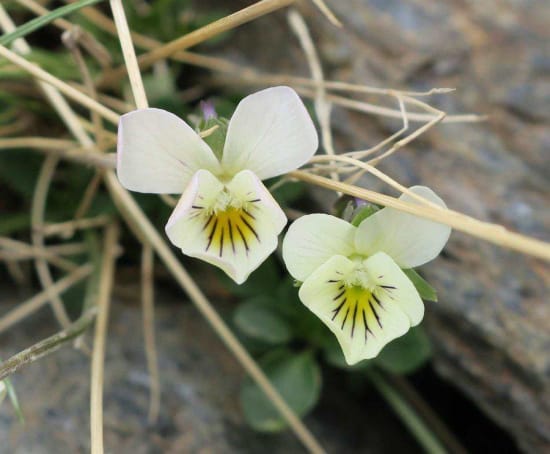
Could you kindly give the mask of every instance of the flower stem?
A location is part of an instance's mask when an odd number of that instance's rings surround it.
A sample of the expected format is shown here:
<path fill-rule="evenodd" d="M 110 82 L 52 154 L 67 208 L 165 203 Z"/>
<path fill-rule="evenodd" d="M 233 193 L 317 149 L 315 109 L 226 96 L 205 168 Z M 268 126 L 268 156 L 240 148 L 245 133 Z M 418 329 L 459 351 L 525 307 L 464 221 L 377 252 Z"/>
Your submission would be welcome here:
<path fill-rule="evenodd" d="M 369 379 L 374 386 L 399 417 L 426 452 L 432 454 L 445 454 L 447 451 L 441 442 L 437 437 L 399 392 L 390 382 L 385 379 L 382 373 L 372 368 L 365 371 Z"/>

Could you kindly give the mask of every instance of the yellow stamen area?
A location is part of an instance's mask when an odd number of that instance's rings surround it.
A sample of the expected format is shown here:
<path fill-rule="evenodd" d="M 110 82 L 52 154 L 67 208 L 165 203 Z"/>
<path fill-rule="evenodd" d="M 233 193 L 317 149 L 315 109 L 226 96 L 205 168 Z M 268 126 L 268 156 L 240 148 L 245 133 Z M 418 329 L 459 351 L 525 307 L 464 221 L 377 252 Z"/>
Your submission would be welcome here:
<path fill-rule="evenodd" d="M 332 282 L 335 288 L 334 305 L 331 316 L 331 320 L 337 324 L 343 330 L 349 327 L 351 338 L 358 334 L 364 336 L 365 344 L 370 336 L 374 336 L 373 329 L 376 324 L 381 330 L 382 324 L 380 319 L 381 313 L 384 309 L 382 303 L 376 294 L 377 290 L 370 290 L 360 286 L 347 286 L 342 281 Z"/>
<path fill-rule="evenodd" d="M 234 207 L 229 207 L 222 211 L 212 212 L 211 214 L 204 216 L 205 220 L 203 231 L 206 236 L 207 240 L 205 252 L 211 251 L 222 257 L 226 254 L 236 254 L 243 251 L 247 254 L 249 250 L 255 243 L 261 241 L 256 226 L 256 217 L 250 212 L 250 208 L 242 207 L 238 208 Z"/>

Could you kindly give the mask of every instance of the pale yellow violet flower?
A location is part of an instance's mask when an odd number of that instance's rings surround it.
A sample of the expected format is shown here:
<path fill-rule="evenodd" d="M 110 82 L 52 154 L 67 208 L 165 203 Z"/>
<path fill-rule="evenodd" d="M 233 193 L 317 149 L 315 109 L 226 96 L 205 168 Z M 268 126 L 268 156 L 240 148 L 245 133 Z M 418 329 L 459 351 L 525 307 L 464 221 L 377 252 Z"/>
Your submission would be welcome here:
<path fill-rule="evenodd" d="M 348 364 L 352 365 L 362 360 L 375 357 L 388 342 L 406 333 L 410 327 L 419 324 L 424 314 L 424 305 L 414 285 L 402 270 L 419 266 L 435 258 L 445 246 L 451 231 L 450 227 L 430 221 L 390 208 L 384 208 L 365 219 L 358 227 L 336 217 L 324 214 L 315 214 L 303 216 L 291 225 L 283 243 L 283 257 L 289 272 L 297 280 L 303 282 L 299 291 L 299 298 L 313 313 L 319 317 L 336 336 Z M 414 186 L 411 191 L 443 207 L 445 203 L 428 187 Z M 400 199 L 414 204 L 416 199 L 404 194 Z"/>
<path fill-rule="evenodd" d="M 318 138 L 314 125 L 305 107 L 295 91 L 288 87 L 281 86 L 266 89 L 245 97 L 238 105 L 229 123 L 222 156 L 219 160 L 213 151 L 187 123 L 167 111 L 151 108 L 133 111 L 121 117 L 118 132 L 117 173 L 121 184 L 129 190 L 147 193 L 182 194 L 166 226 L 167 236 L 184 254 L 201 259 L 219 267 L 238 283 L 242 283 L 276 248 L 278 235 L 287 223 L 286 216 L 261 181 L 294 170 L 308 161 L 318 148 Z"/>

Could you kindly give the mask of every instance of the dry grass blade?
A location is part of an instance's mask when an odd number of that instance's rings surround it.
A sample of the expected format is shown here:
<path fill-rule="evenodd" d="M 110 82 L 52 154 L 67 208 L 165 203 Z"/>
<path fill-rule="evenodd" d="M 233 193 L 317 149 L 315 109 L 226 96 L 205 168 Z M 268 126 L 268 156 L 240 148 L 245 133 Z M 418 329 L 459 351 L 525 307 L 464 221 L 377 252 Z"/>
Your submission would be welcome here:
<path fill-rule="evenodd" d="M 147 367 L 149 374 L 150 392 L 150 396 L 148 418 L 149 423 L 155 423 L 158 419 L 160 408 L 160 384 L 157 354 L 155 343 L 154 291 L 154 275 L 153 271 L 154 261 L 154 256 L 152 248 L 148 244 L 144 244 L 142 249 L 141 268 L 142 294 L 143 322 L 144 338 Z"/>
<path fill-rule="evenodd" d="M 90 415 L 91 433 L 91 454 L 100 454 L 104 453 L 103 442 L 103 382 L 105 349 L 110 302 L 114 278 L 117 243 L 119 230 L 117 224 L 113 223 L 106 228 L 105 235 L 97 301 L 97 316 L 95 329 L 91 371 Z"/>
<path fill-rule="evenodd" d="M 0 318 L 0 334 L 14 325 L 33 313 L 49 301 L 50 297 L 50 291 L 60 294 L 89 275 L 90 275 L 93 269 L 92 265 L 87 264 L 78 268 L 52 285 L 49 289 L 44 290 L 26 301 L 17 305 L 16 307 Z"/>
<path fill-rule="evenodd" d="M 550 261 L 550 244 L 542 241 L 509 231 L 503 226 L 484 222 L 462 215 L 456 216 L 441 209 L 437 210 L 430 207 L 422 207 L 418 205 L 405 202 L 373 191 L 339 182 L 303 171 L 294 171 L 289 174 L 296 179 L 320 186 L 382 205 L 387 206 L 437 222 L 448 225 L 457 230 L 464 232 L 500 246 L 508 248 Z"/>
<path fill-rule="evenodd" d="M 220 19 L 159 47 L 143 55 L 138 58 L 139 66 L 142 70 L 147 68 L 156 62 L 166 58 L 177 52 L 188 48 L 203 42 L 208 39 L 265 15 L 294 3 L 297 0 L 262 0 L 237 12 Z M 99 87 L 108 86 L 126 75 L 128 69 L 124 66 L 109 73 L 98 83 Z"/>

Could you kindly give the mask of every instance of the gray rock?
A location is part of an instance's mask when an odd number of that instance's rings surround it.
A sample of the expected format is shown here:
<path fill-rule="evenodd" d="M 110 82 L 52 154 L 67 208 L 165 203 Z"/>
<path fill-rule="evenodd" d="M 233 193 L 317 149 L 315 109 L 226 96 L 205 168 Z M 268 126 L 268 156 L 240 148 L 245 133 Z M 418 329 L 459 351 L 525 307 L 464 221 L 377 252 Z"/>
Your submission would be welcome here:
<path fill-rule="evenodd" d="M 513 230 L 550 241 L 549 182 L 550 175 L 548 110 L 548 6 L 546 1 L 458 2 L 357 0 L 328 2 L 344 24 L 343 30 L 331 26 L 313 7 L 303 7 L 316 43 L 323 56 L 327 78 L 359 82 L 375 86 L 414 89 L 437 87 L 458 87 L 457 93 L 434 97 L 431 101 L 449 113 L 472 112 L 491 115 L 484 124 L 442 124 L 382 164 L 380 168 L 405 185 L 426 184 L 443 197 L 450 207 L 486 221 L 500 223 Z M 548 302 L 549 269 L 547 263 L 485 243 L 460 233 L 454 233 L 443 257 L 425 268 L 425 274 L 440 293 L 440 303 L 428 305 L 427 324 L 436 347 L 435 364 L 438 371 L 476 401 L 483 410 L 511 433 L 526 452 L 544 452 L 550 444 L 550 306 Z M 309 74 L 303 56 L 292 49 L 281 55 L 257 44 L 257 40 L 274 42 L 289 33 L 281 15 L 248 25 L 245 41 L 227 45 L 240 59 L 265 70 Z M 333 121 L 336 143 L 340 150 L 367 148 L 398 129 L 400 123 L 334 109 Z M 394 193 L 370 176 L 360 182 L 366 187 Z M 329 210 L 326 191 L 318 199 Z"/>

